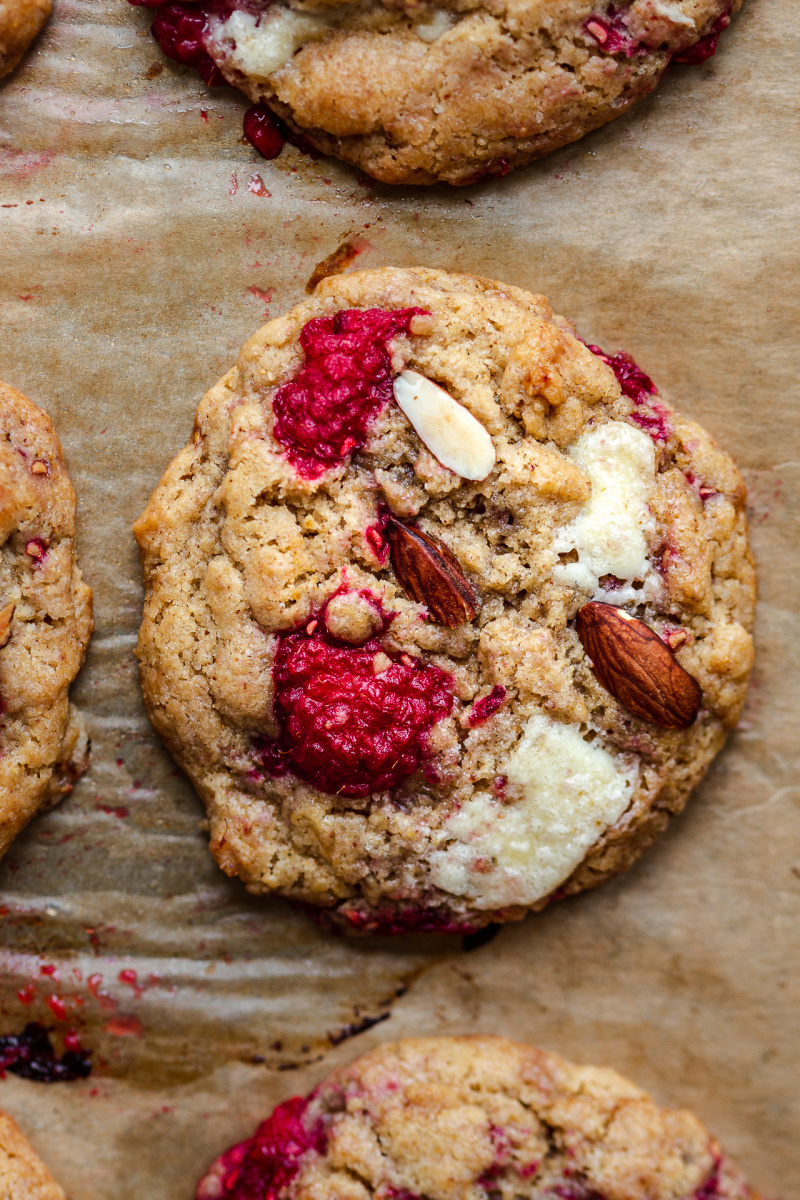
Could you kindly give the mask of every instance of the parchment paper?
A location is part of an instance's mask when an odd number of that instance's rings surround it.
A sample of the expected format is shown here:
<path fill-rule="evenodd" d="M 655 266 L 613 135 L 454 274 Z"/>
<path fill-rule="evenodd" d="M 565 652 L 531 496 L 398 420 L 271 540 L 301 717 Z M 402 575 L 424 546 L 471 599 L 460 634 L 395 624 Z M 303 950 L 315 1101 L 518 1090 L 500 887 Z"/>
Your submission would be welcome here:
<path fill-rule="evenodd" d="M 702 67 L 674 69 L 649 101 L 606 129 L 507 179 L 465 190 L 395 190 L 367 183 L 331 160 L 310 161 L 292 148 L 268 164 L 240 142 L 241 98 L 231 90 L 206 92 L 195 75 L 167 64 L 146 32 L 149 15 L 120 1 L 56 0 L 54 19 L 24 67 L 0 88 L 0 376 L 50 411 L 63 441 L 79 498 L 81 564 L 95 590 L 97 631 L 75 695 L 88 715 L 94 746 L 92 769 L 67 802 L 35 822 L 0 867 L 1 1030 L 44 1018 L 59 1031 L 75 1025 L 95 1052 L 96 1072 L 86 1083 L 46 1086 L 7 1077 L 0 1085 L 0 1104 L 16 1116 L 74 1200 L 190 1200 L 195 1180 L 216 1152 L 250 1131 L 274 1102 L 312 1086 L 329 1068 L 386 1038 L 424 1032 L 496 1031 L 629 1072 L 663 1102 L 693 1106 L 767 1193 L 788 1200 L 800 1197 L 800 1107 L 797 1094 L 800 831 L 798 823 L 798 453 L 796 371 L 798 343 L 798 114 L 792 0 L 748 0 L 714 58 Z M 747 478 L 760 583 L 757 667 L 744 720 L 684 816 L 634 871 L 597 893 L 561 904 L 468 953 L 445 938 L 353 943 L 327 937 L 281 902 L 256 901 L 217 871 L 198 826 L 201 805 L 154 738 L 141 706 L 133 654 L 141 597 L 137 554 L 129 529 L 168 461 L 187 439 L 197 402 L 263 320 L 297 301 L 314 266 L 347 238 L 360 238 L 357 265 L 421 263 L 482 273 L 545 292 L 593 343 L 630 350 L 676 405 L 707 425 L 740 462 Z M 389 1012 L 389 1019 L 333 1048 L 355 1026 Z"/>

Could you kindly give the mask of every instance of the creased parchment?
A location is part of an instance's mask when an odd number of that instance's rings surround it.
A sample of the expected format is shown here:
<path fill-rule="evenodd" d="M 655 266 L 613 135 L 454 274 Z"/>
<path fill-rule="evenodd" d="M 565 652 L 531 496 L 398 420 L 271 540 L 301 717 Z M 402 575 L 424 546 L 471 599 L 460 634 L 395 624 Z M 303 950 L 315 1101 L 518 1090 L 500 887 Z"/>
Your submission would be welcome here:
<path fill-rule="evenodd" d="M 0 86 L 0 376 L 42 405 L 56 421 L 80 500 L 80 558 L 96 598 L 97 634 L 75 695 L 87 714 L 94 746 L 93 768 L 66 803 L 34 822 L 0 868 L 0 1009 L 3 1031 L 42 1018 L 60 1031 L 74 1025 L 95 1052 L 96 1071 L 87 1082 L 45 1087 L 9 1076 L 0 1083 L 0 1104 L 16 1117 L 74 1200 L 190 1200 L 197 1177 L 217 1151 L 250 1130 L 273 1102 L 312 1086 L 330 1066 L 388 1037 L 424 1032 L 495 1031 L 629 1072 L 663 1102 L 693 1106 L 770 1197 L 800 1197 L 800 1107 L 797 1084 L 800 941 L 798 554 L 798 289 L 800 234 L 797 147 L 800 143 L 791 0 L 748 0 L 708 64 L 672 70 L 652 98 L 602 131 L 507 179 L 461 191 L 394 189 L 370 185 L 331 160 L 309 161 L 291 147 L 269 164 L 240 142 L 241 98 L 229 90 L 206 92 L 196 76 L 165 62 L 147 33 L 147 12 L 97 0 L 56 0 L 53 21 L 22 69 Z M 482 273 L 546 293 L 592 343 L 631 351 L 676 406 L 706 424 L 743 467 L 749 485 L 753 543 L 760 571 L 757 668 L 743 722 L 684 816 L 628 877 L 511 928 L 470 954 L 445 939 L 368 943 L 330 939 L 282 903 L 255 901 L 214 867 L 199 828 L 200 802 L 160 748 L 143 714 L 132 655 L 142 592 L 131 525 L 170 458 L 187 440 L 197 402 L 260 323 L 300 299 L 314 266 L 349 238 L 361 251 L 354 265 L 421 264 Z M 389 1019 L 333 1047 L 353 1029 L 389 1012 Z"/>

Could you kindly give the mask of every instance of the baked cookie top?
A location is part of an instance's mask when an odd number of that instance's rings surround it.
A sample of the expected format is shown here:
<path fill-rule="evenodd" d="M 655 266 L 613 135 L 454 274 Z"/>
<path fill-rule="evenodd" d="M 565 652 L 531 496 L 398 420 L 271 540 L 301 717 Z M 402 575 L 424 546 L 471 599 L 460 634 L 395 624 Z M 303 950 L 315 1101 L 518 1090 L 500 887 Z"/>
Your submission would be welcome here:
<path fill-rule="evenodd" d="M 37 811 L 67 795 L 88 763 L 88 743 L 78 713 L 69 704 L 68 689 L 83 661 L 92 627 L 91 589 L 83 582 L 76 559 L 75 536 L 76 499 L 67 474 L 63 453 L 49 418 L 20 393 L 0 382 L 0 856 Z"/>
<path fill-rule="evenodd" d="M 486 1200 L 676 1200 L 757 1200 L 754 1193 L 692 1112 L 661 1108 L 643 1091 L 609 1068 L 573 1065 L 558 1056 L 495 1036 L 410 1039 L 384 1045 L 335 1071 L 306 1098 L 292 1099 L 279 1106 L 250 1139 L 217 1158 L 197 1188 L 196 1200 L 251 1200 L 266 1195 L 278 1200 L 397 1200 Z"/>
<path fill-rule="evenodd" d="M 11 1117 L 0 1111 L 0 1195 L 5 1200 L 67 1200 L 64 1193 Z"/>
<path fill-rule="evenodd" d="M 210 84 L 228 81 L 282 118 L 294 135 L 388 183 L 467 183 L 506 172 L 568 143 L 619 115 L 654 88 L 671 61 L 698 62 L 714 53 L 719 35 L 742 0 L 621 0 L 395 0 L 152 0 L 132 0 L 158 9 L 152 31 L 168 56 L 197 67 Z M 270 158 L 281 147 L 266 109 L 245 120 L 246 135 Z"/>
<path fill-rule="evenodd" d="M 740 474 L 704 430 L 675 413 L 630 359 L 588 348 L 542 298 L 492 281 L 422 269 L 383 269 L 325 279 L 309 299 L 259 331 L 199 408 L 192 441 L 171 464 L 135 528 L 144 564 L 146 599 L 138 653 L 150 717 L 207 804 L 212 853 L 254 892 L 276 891 L 317 906 L 356 930 L 472 929 L 596 884 L 631 864 L 682 806 L 740 714 L 752 660 L 754 586 Z"/>
<path fill-rule="evenodd" d="M 0 0 L 0 78 L 10 73 L 18 64 L 27 48 L 44 26 L 51 13 L 51 0 Z"/>

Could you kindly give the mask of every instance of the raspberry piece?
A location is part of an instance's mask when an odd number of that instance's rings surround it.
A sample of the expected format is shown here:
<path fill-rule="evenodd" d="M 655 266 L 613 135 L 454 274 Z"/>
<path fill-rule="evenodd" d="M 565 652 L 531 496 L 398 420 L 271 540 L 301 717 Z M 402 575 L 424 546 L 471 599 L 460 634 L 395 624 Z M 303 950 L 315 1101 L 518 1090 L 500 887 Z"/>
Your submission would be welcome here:
<path fill-rule="evenodd" d="M 300 339 L 306 360 L 294 379 L 280 388 L 273 399 L 275 417 L 274 436 L 285 449 L 289 460 L 302 477 L 314 480 L 327 469 L 340 465 L 349 454 L 364 443 L 369 423 L 393 397 L 393 373 L 387 342 L 408 331 L 412 318 L 422 313 L 422 309 L 410 308 L 391 311 L 377 309 L 340 311 L 331 316 L 312 319 L 302 329 Z"/>
<path fill-rule="evenodd" d="M 674 62 L 685 65 L 698 65 L 715 55 L 720 34 L 731 22 L 730 11 L 722 13 L 712 27 L 711 31 L 692 46 L 672 57 Z"/>
<path fill-rule="evenodd" d="M 259 103 L 248 108 L 243 117 L 243 126 L 244 136 L 264 159 L 273 159 L 279 155 L 284 145 L 284 138 L 273 114 L 267 105 Z"/>
<path fill-rule="evenodd" d="M 319 1121 L 311 1130 L 302 1122 L 309 1100 L 296 1096 L 279 1105 L 259 1127 L 252 1138 L 235 1146 L 217 1159 L 198 1187 L 197 1200 L 276 1200 L 299 1171 L 302 1158 L 310 1151 L 321 1155 L 325 1152 L 327 1140 L 323 1123 Z"/>
<path fill-rule="evenodd" d="M 584 31 L 606 52 L 610 54 L 622 53 L 629 57 L 633 57 L 642 47 L 628 34 L 624 19 L 624 11 L 617 12 L 612 7 L 606 17 L 593 14 L 584 24 Z"/>
<path fill-rule="evenodd" d="M 337 642 L 312 622 L 313 630 L 281 635 L 274 662 L 275 710 L 283 730 L 278 741 L 262 740 L 258 746 L 265 769 L 278 778 L 289 771 L 328 794 L 361 797 L 392 787 L 419 768 L 426 754 L 426 736 L 434 724 L 452 712 L 453 697 L 447 672 L 406 655 L 389 656 L 376 637 L 357 647 Z M 390 658 L 390 666 L 375 675 L 375 657 Z"/>
<path fill-rule="evenodd" d="M 47 1028 L 35 1021 L 25 1025 L 22 1033 L 0 1036 L 0 1079 L 8 1071 L 20 1077 L 46 1083 L 70 1081 L 88 1077 L 91 1072 L 90 1051 L 84 1050 L 74 1032 L 65 1037 L 65 1050 L 60 1059 L 56 1056 Z"/>
<path fill-rule="evenodd" d="M 621 352 L 614 355 L 607 355 L 599 346 L 587 344 L 587 348 L 611 367 L 617 379 L 622 393 L 632 399 L 638 410 L 631 419 L 650 436 L 655 443 L 666 443 L 671 433 L 671 424 L 667 410 L 653 398 L 658 396 L 658 390 L 653 382 L 628 354 Z"/>
<path fill-rule="evenodd" d="M 205 49 L 204 36 L 207 25 L 207 13 L 205 7 L 192 5 L 176 1 L 159 5 L 151 28 L 151 32 L 165 55 L 180 63 L 196 68 L 208 87 L 220 86 L 227 82 Z"/>

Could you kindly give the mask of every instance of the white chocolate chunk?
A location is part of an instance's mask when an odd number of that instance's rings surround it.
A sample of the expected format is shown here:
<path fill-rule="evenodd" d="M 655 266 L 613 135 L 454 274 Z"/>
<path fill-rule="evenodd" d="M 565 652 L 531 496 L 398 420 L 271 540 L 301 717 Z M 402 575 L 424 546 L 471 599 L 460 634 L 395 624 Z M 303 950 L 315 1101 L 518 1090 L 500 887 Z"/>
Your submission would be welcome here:
<path fill-rule="evenodd" d="M 577 550 L 577 562 L 556 565 L 553 572 L 555 581 L 598 591 L 600 577 L 611 575 L 627 581 L 644 579 L 650 571 L 647 538 L 655 529 L 655 522 L 648 506 L 648 498 L 655 480 L 656 465 L 653 443 L 643 431 L 624 422 L 613 421 L 586 431 L 566 451 L 590 475 L 591 495 L 573 521 L 556 534 L 554 545 L 557 554 Z"/>
<path fill-rule="evenodd" d="M 432 43 L 453 27 L 456 19 L 454 15 L 444 10 L 436 10 L 426 20 L 418 23 L 413 28 L 415 33 L 425 42 Z"/>
<path fill-rule="evenodd" d="M 442 465 L 463 478 L 473 480 L 484 480 L 493 469 L 496 459 L 495 447 L 490 435 L 483 425 L 461 404 L 435 383 L 413 370 L 406 370 L 396 377 L 394 384 L 395 399 L 426 447 Z"/>
<path fill-rule="evenodd" d="M 630 804 L 639 772 L 625 772 L 611 754 L 599 745 L 586 743 L 577 727 L 558 723 L 538 712 L 530 718 L 521 738 L 502 770 L 509 780 L 525 789 L 522 801 L 505 805 L 486 793 L 477 794 L 446 822 L 441 833 L 450 843 L 429 853 L 431 882 L 451 894 L 467 897 L 475 907 L 483 909 L 532 904 L 550 893 L 568 878 L 603 832 L 620 818 Z"/>
<path fill-rule="evenodd" d="M 287 63 L 305 43 L 321 39 L 331 28 L 333 23 L 328 17 L 296 12 L 287 7 L 275 5 L 258 15 L 236 10 L 225 21 L 211 20 L 209 40 L 216 44 L 213 49 L 249 78 L 264 80 Z"/>

